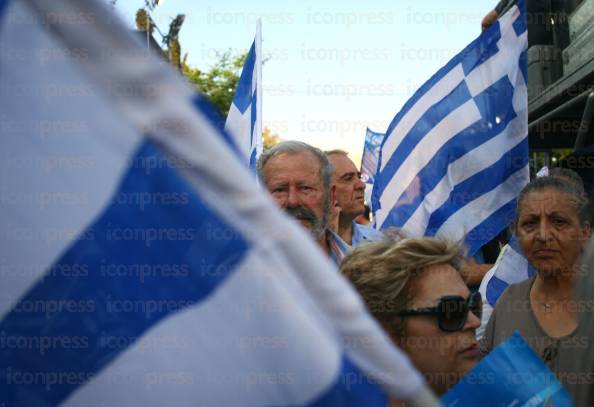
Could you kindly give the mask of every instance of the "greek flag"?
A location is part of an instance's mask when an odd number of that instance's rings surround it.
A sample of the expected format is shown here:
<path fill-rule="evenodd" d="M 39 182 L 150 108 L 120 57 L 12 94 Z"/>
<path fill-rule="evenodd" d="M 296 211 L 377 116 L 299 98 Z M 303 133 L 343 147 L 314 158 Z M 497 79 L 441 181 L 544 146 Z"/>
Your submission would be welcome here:
<path fill-rule="evenodd" d="M 508 224 L 513 216 L 516 195 L 528 181 L 526 62 L 527 35 L 523 0 L 519 1 L 491 27 L 456 56 L 419 89 L 395 117 L 388 129 L 380 150 L 379 168 L 375 180 L 372 200 L 377 228 L 399 227 L 410 235 L 435 235 L 458 239 L 466 236 L 466 242 L 472 254 Z"/>
<path fill-rule="evenodd" d="M 179 75 L 147 53 L 101 1 L 55 0 L 0 1 L 0 97 L 2 101 L 0 151 L 0 225 L 0 405 L 133 406 L 386 405 L 385 394 L 409 400 L 433 399 L 419 374 L 367 313 L 361 300 L 299 225 L 289 220 L 257 186 L 253 178 L 211 121 L 203 102 Z"/>
<path fill-rule="evenodd" d="M 386 134 L 375 132 L 367 128 L 361 165 L 361 172 L 362 180 L 367 184 L 373 184 L 375 175 L 377 170 L 377 166 L 380 146 L 385 135 Z"/>
<path fill-rule="evenodd" d="M 513 236 L 509 243 L 503 247 L 495 264 L 485 275 L 479 288 L 481 294 L 483 299 L 483 311 L 481 325 L 477 332 L 477 337 L 482 337 L 488 321 L 498 299 L 509 285 L 521 282 L 529 278 L 535 274 L 536 270 L 529 264 L 520 247 L 516 236 Z"/>
<path fill-rule="evenodd" d="M 261 23 L 258 19 L 255 39 L 252 44 L 243 67 L 225 124 L 225 130 L 232 135 L 238 148 L 248 161 L 251 168 L 255 170 L 257 158 L 263 150 L 262 129 L 262 74 L 261 69 L 262 65 L 261 52 Z"/>

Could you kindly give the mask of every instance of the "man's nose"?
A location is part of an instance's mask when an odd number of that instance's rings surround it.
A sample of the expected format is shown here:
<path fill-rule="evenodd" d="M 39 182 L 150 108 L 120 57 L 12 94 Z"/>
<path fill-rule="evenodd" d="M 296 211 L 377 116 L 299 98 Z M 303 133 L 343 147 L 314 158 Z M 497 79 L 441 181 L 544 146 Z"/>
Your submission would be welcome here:
<path fill-rule="evenodd" d="M 286 203 L 286 207 L 291 208 L 293 208 L 301 206 L 301 200 L 298 193 L 297 189 L 293 187 L 291 187 L 290 189 L 289 187 Z"/>
<path fill-rule="evenodd" d="M 357 181 L 355 185 L 355 189 L 359 190 L 364 189 L 365 189 L 365 184 L 361 178 L 357 178 Z"/>

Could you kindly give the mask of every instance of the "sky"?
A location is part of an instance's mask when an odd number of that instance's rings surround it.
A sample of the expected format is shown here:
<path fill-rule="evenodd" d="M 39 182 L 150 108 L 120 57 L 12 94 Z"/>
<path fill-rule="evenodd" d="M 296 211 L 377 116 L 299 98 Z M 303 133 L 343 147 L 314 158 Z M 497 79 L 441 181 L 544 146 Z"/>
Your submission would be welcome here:
<path fill-rule="evenodd" d="M 182 53 L 188 53 L 188 64 L 204 71 L 218 60 L 218 54 L 229 49 L 239 52 L 247 52 L 254 38 L 257 18 L 262 20 L 262 52 L 267 61 L 262 68 L 263 96 L 263 124 L 284 139 L 302 140 L 323 149 L 339 148 L 348 151 L 355 162 L 360 163 L 366 128 L 383 133 L 398 111 L 420 86 L 451 58 L 479 35 L 481 19 L 497 2 L 486 0 L 396 0 L 340 1 L 198 0 L 161 0 L 161 4 L 150 14 L 161 31 L 166 32 L 170 22 L 177 14 L 185 14 L 186 18 L 180 33 Z M 118 0 L 114 8 L 132 28 L 136 10 L 144 5 L 144 0 Z"/>

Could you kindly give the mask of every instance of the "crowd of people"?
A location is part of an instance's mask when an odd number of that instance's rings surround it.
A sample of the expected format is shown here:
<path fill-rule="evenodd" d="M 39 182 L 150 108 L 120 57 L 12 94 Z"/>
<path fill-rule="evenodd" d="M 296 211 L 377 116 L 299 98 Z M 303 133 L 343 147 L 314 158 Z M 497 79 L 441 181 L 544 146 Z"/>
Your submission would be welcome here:
<path fill-rule="evenodd" d="M 489 320 L 483 338 L 477 338 L 483 307 L 480 293 L 472 288 L 472 274 L 478 264 L 466 254 L 463 244 L 434 237 L 407 237 L 397 230 L 380 231 L 354 221 L 365 212 L 364 185 L 356 166 L 344 151 L 334 150 L 324 152 L 303 142 L 284 141 L 264 152 L 258 162 L 258 173 L 263 184 L 277 204 L 304 226 L 360 294 L 368 309 L 396 345 L 405 351 L 436 394 L 443 395 L 477 364 L 479 360 L 517 330 L 581 405 L 586 405 L 594 387 L 593 352 L 588 353 L 593 314 L 590 288 L 594 278 L 590 270 L 594 255 L 594 248 L 584 257 L 591 231 L 591 208 L 579 176 L 570 170 L 554 171 L 529 183 L 518 196 L 516 218 L 510 229 L 515 234 L 528 261 L 538 271 L 532 278 L 509 287 L 500 298 Z M 581 292 L 575 293 L 582 280 Z"/>

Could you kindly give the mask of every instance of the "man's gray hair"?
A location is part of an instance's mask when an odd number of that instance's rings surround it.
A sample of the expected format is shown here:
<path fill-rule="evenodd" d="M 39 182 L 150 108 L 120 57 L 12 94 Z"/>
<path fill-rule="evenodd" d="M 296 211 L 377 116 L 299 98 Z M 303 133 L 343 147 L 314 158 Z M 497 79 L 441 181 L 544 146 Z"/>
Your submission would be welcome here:
<path fill-rule="evenodd" d="M 329 194 L 332 172 L 333 174 L 333 168 L 325 153 L 319 149 L 303 142 L 291 140 L 292 141 L 283 141 L 264 151 L 260 156 L 257 163 L 257 171 L 260 178 L 265 184 L 266 182 L 264 175 L 264 168 L 269 159 L 275 156 L 282 154 L 294 155 L 306 151 L 311 152 L 318 160 L 320 164 L 320 176 L 322 180 L 325 192 L 325 194 Z"/>
<path fill-rule="evenodd" d="M 331 149 L 333 150 L 328 150 L 324 151 L 327 156 L 336 155 L 342 155 L 348 157 L 348 152 L 344 150 L 340 149 Z"/>

